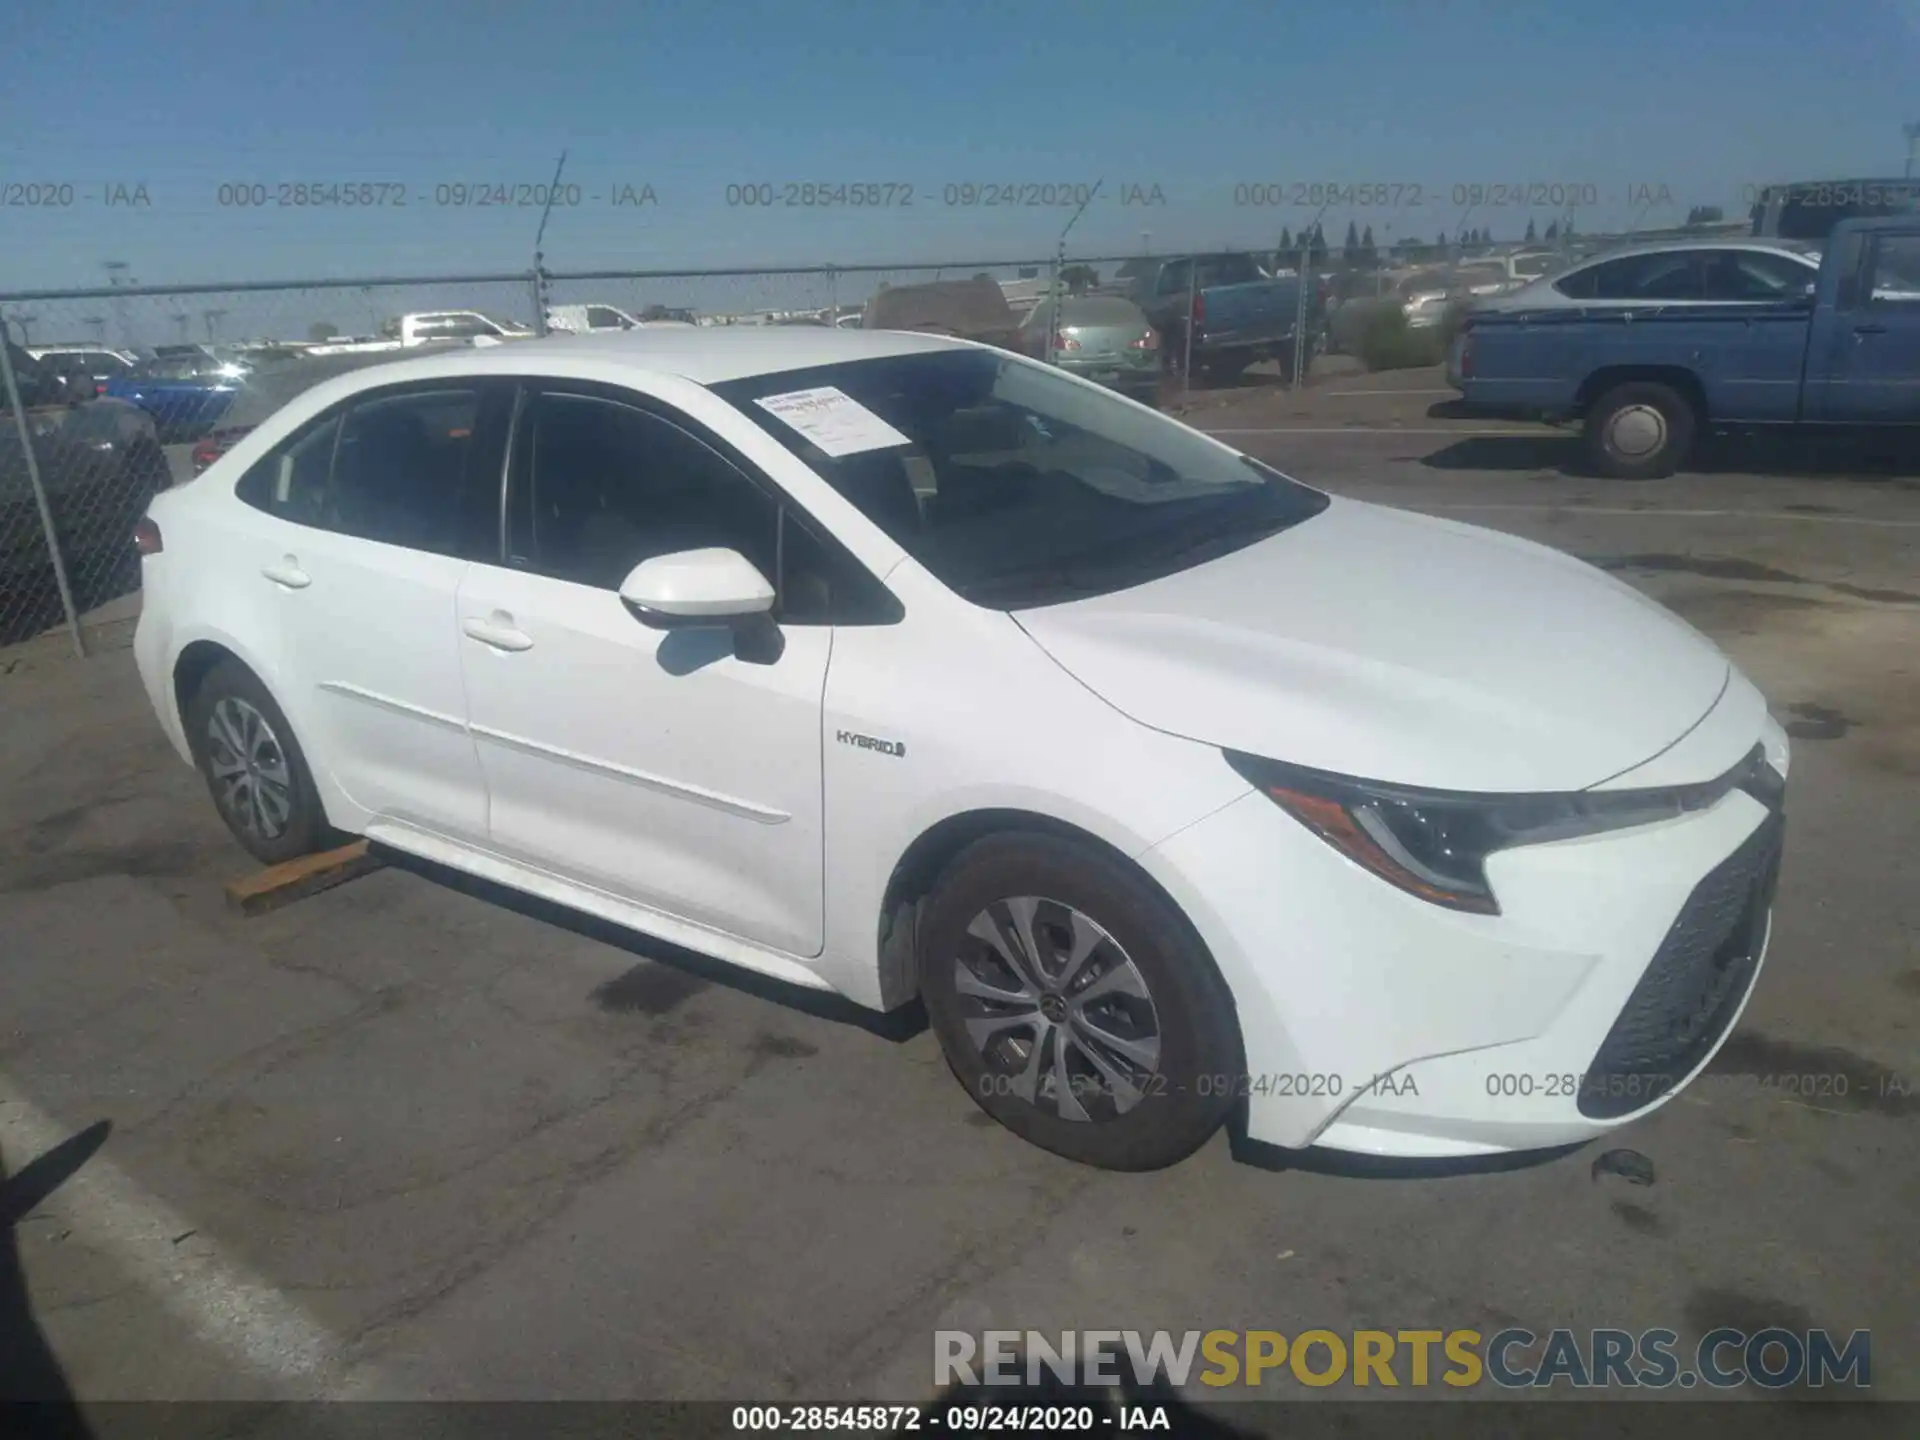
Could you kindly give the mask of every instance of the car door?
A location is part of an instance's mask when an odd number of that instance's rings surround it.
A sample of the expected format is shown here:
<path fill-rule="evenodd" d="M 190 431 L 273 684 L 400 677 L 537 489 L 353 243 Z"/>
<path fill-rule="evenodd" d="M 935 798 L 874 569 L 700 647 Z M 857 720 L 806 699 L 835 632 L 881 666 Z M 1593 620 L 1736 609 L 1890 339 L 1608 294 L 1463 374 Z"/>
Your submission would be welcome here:
<path fill-rule="evenodd" d="M 1704 304 L 1742 307 L 1743 315 L 1716 320 L 1709 332 L 1714 342 L 1701 350 L 1697 363 L 1706 386 L 1709 412 L 1721 421 L 1769 423 L 1791 420 L 1798 415 L 1808 316 L 1817 268 L 1770 251 L 1730 248 L 1700 250 Z"/>
<path fill-rule="evenodd" d="M 235 492 L 267 518 L 247 531 L 245 565 L 261 605 L 273 607 L 284 646 L 287 698 L 312 765 L 324 767 L 375 835 L 383 823 L 416 828 L 478 844 L 487 841 L 485 791 L 477 755 L 468 735 L 455 602 L 472 546 L 494 544 L 510 386 L 464 378 L 371 389 L 315 419 L 253 466 Z"/>
<path fill-rule="evenodd" d="M 650 556 L 712 546 L 736 549 L 774 581 L 786 532 L 784 508 L 765 483 L 721 451 L 721 443 L 673 408 L 621 388 L 529 382 L 514 422 L 502 562 L 473 566 L 460 589 L 458 613 L 469 715 L 489 793 L 491 843 L 496 852 L 661 912 L 800 957 L 820 953 L 823 933 L 821 716 L 832 629 L 783 621 L 778 658 L 740 658 L 725 626 L 652 630 L 627 610 L 616 591 L 632 567 Z"/>
<path fill-rule="evenodd" d="M 1843 270 L 1836 303 L 1830 311 L 1817 312 L 1813 354 L 1826 357 L 1826 373 L 1817 418 L 1853 424 L 1920 424 L 1920 225 L 1911 230 L 1876 231 L 1853 237 L 1849 243 L 1860 247 L 1857 266 Z"/>

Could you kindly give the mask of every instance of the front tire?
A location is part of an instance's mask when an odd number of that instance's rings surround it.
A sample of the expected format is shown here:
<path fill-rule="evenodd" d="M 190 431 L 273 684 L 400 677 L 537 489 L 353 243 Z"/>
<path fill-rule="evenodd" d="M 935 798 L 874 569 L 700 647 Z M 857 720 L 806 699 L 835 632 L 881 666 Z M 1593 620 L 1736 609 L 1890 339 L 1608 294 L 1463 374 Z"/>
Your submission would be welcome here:
<path fill-rule="evenodd" d="M 981 840 L 957 857 L 934 887 L 923 913 L 916 943 L 921 993 L 950 1068 L 983 1111 L 1029 1142 L 1078 1162 L 1124 1172 L 1161 1168 L 1185 1158 L 1212 1137 L 1232 1107 L 1243 1065 L 1241 1039 L 1230 994 L 1200 942 L 1174 907 L 1139 874 L 1087 846 L 1047 835 L 1004 835 Z"/>
<path fill-rule="evenodd" d="M 228 659 L 216 664 L 207 674 L 187 707 L 186 723 L 193 752 L 220 815 L 241 845 L 263 864 L 279 864 L 322 849 L 332 834 L 305 758 L 282 711 L 259 679 L 239 661 Z"/>
<path fill-rule="evenodd" d="M 1692 403 L 1674 388 L 1657 382 L 1633 381 L 1617 385 L 1600 396 L 1590 408 L 1584 422 L 1583 442 L 1589 467 L 1604 477 L 1629 480 L 1650 480 L 1670 477 L 1692 452 L 1698 420 Z"/>

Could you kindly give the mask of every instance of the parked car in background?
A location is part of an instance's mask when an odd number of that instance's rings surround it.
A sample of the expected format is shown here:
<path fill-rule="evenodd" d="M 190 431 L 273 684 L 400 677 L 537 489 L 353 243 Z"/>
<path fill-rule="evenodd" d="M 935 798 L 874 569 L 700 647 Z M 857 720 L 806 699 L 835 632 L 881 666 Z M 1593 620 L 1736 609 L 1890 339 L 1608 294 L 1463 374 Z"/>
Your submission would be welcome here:
<path fill-rule="evenodd" d="M 516 322 L 499 320 L 475 310 L 408 313 L 388 322 L 383 328 L 383 337 L 398 340 L 404 349 L 434 341 L 460 340 L 477 345 L 488 345 L 532 337 L 532 330 Z"/>
<path fill-rule="evenodd" d="M 549 331 L 568 333 L 595 333 L 657 327 L 690 328 L 692 324 L 690 320 L 643 319 L 615 306 L 596 303 L 551 306 L 546 314 Z"/>
<path fill-rule="evenodd" d="M 170 471 L 152 417 L 134 403 L 110 398 L 87 402 L 59 412 L 41 412 L 32 428 L 34 457 L 71 585 L 80 603 L 91 607 L 125 591 L 137 576 L 132 541 L 134 528 L 154 496 L 169 487 Z M 0 643 L 11 643 L 58 619 L 57 586 L 17 426 L 0 423 L 0 622 L 13 628 L 0 635 Z"/>
<path fill-rule="evenodd" d="M 1706 638 L 1611 574 L 1516 536 L 1319 492 L 1206 435 L 1017 355 L 923 334 L 761 327 L 535 341 L 509 352 L 464 350 L 336 379 L 294 400 L 205 474 L 156 497 L 138 531 L 145 589 L 132 653 L 158 725 L 242 847 L 265 864 L 310 854 L 340 830 L 793 985 L 887 1012 L 919 1000 L 967 1102 L 1030 1142 L 1085 1164 L 1144 1171 L 1191 1155 L 1233 1114 L 1251 1142 L 1431 1160 L 1581 1144 L 1652 1112 L 1710 1064 L 1761 974 L 1778 874 L 1790 745 L 1761 692 Z M 1517 1100 L 1496 1082 L 1516 1072 L 1582 1079 Z M 1246 1086 L 1245 1077 L 1312 1074 L 1325 1084 Z M 862 1102 L 819 1086 L 789 1103 L 814 1104 Z"/>
<path fill-rule="evenodd" d="M 1295 330 L 1301 307 L 1301 278 L 1269 278 L 1252 254 L 1220 253 L 1158 259 L 1133 271 L 1131 296 L 1159 334 L 1168 365 L 1186 365 L 1190 345 L 1192 371 L 1218 384 L 1238 377 L 1249 365 L 1270 358 L 1279 362 L 1283 376 L 1289 376 L 1294 366 Z M 1321 336 L 1325 314 L 1324 286 L 1309 279 L 1305 308 L 1308 369 Z"/>
<path fill-rule="evenodd" d="M 1019 348 L 1019 318 L 1008 303 L 998 283 L 985 278 L 889 287 L 878 292 L 866 304 L 862 318 L 863 330 L 908 330 L 970 339 L 1008 349 Z"/>
<path fill-rule="evenodd" d="M 1581 425 L 1589 466 L 1604 475 L 1635 480 L 1664 477 L 1686 462 L 1699 438 L 1714 431 L 1753 428 L 1915 427 L 1920 424 L 1920 216 L 1842 222 L 1833 233 L 1809 294 L 1800 258 L 1755 247 L 1715 249 L 1739 262 L 1769 261 L 1753 273 L 1763 294 L 1738 305 L 1702 298 L 1697 283 L 1688 283 L 1689 300 L 1655 298 L 1633 305 L 1569 305 L 1475 312 L 1453 346 L 1448 372 L 1464 396 L 1445 411 L 1481 417 L 1542 419 Z M 1634 254 L 1633 264 L 1683 262 L 1697 271 L 1715 251 L 1701 249 Z"/>
<path fill-rule="evenodd" d="M 241 377 L 236 383 L 236 393 L 217 428 L 194 445 L 191 455 L 192 472 L 198 475 L 284 405 L 321 381 L 400 358 L 395 349 L 380 351 L 347 351 L 323 355 L 309 355 Z M 408 356 L 438 353 L 467 347 L 460 341 L 437 341 L 409 349 Z"/>
<path fill-rule="evenodd" d="M 1737 239 L 1664 242 L 1625 247 L 1603 253 L 1560 272 L 1476 301 L 1476 311 L 1640 307 L 1652 302 L 1732 304 L 1771 302 L 1806 294 L 1818 271 L 1820 251 L 1796 242 Z"/>
<path fill-rule="evenodd" d="M 1071 374 L 1112 388 L 1144 403 L 1156 404 L 1163 376 L 1159 336 L 1136 303 L 1119 296 L 1085 295 L 1040 300 L 1021 320 L 1018 347 L 1022 353 L 1051 362 Z M 1049 354 L 1049 335 L 1054 341 Z"/>
<path fill-rule="evenodd" d="M 105 394 L 139 405 L 152 416 L 163 444 L 195 439 L 209 430 L 222 418 L 236 391 L 237 383 L 254 368 L 235 359 L 223 358 L 203 347 L 190 347 L 142 361 L 107 383 Z"/>
<path fill-rule="evenodd" d="M 86 375 L 94 382 L 93 395 L 104 393 L 107 383 L 114 378 L 127 372 L 133 366 L 134 358 L 130 353 L 99 346 L 71 345 L 27 347 L 27 353 L 37 360 L 71 375 Z"/>
<path fill-rule="evenodd" d="M 1527 250 L 1491 257 L 1474 263 L 1491 263 L 1501 265 L 1509 281 L 1516 286 L 1552 275 L 1574 263 L 1576 257 L 1552 250 Z"/>
<path fill-rule="evenodd" d="M 854 311 L 839 315 L 833 323 L 836 328 L 849 329 L 857 329 L 864 328 L 864 316 L 862 311 Z"/>

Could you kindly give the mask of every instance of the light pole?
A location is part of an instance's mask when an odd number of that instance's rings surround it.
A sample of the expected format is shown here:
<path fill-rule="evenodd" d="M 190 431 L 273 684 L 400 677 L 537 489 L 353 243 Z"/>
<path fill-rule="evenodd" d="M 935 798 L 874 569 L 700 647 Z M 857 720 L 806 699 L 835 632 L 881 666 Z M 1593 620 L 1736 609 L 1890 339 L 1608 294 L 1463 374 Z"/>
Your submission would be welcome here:
<path fill-rule="evenodd" d="M 202 312 L 209 345 L 215 341 L 217 324 L 228 312 L 224 309 L 209 309 Z"/>
<path fill-rule="evenodd" d="M 1920 122 L 1908 122 L 1901 127 L 1907 143 L 1907 151 L 1904 174 L 1904 178 L 1912 178 L 1916 153 L 1916 146 L 1920 144 Z"/>

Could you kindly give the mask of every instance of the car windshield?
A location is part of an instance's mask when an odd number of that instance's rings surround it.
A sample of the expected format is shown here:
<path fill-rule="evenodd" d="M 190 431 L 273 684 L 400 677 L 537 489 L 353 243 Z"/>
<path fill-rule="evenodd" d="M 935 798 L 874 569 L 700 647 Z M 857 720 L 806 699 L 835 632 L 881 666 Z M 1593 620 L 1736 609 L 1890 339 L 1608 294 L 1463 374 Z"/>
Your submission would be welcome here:
<path fill-rule="evenodd" d="M 1120 590 L 1191 567 L 1305 521 L 1327 508 L 1328 497 L 1149 411 L 1036 364 L 985 350 L 964 349 L 888 357 L 731 381 L 712 388 L 808 464 L 952 590 L 984 607 L 1018 609 Z"/>

